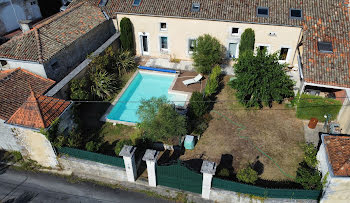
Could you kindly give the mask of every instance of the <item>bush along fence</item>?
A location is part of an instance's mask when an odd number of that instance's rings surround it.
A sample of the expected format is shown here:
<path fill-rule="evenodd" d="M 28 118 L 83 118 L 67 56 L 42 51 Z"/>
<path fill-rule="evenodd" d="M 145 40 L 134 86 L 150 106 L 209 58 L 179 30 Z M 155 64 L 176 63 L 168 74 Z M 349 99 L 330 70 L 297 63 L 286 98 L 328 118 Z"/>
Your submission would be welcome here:
<path fill-rule="evenodd" d="M 285 189 L 272 189 L 254 186 L 226 180 L 213 177 L 216 171 L 216 163 L 204 160 L 200 169 L 201 174 L 191 170 L 179 162 L 164 166 L 158 166 L 157 163 L 159 151 L 147 149 L 142 159 L 147 165 L 147 170 L 149 186 L 156 187 L 160 185 L 168 187 L 201 194 L 203 198 L 207 199 L 216 200 L 215 197 L 210 198 L 210 193 L 212 188 L 239 193 L 267 198 L 296 199 L 305 199 L 318 200 L 323 191 L 315 190 Z M 137 167 L 135 163 L 135 155 L 136 147 L 124 145 L 119 155 L 124 158 L 114 157 L 65 147 L 57 149 L 60 154 L 67 154 L 74 157 L 125 168 L 127 179 L 130 182 L 135 182 L 137 175 Z"/>
<path fill-rule="evenodd" d="M 77 158 L 92 161 L 101 163 L 105 164 L 119 167 L 123 168 L 125 167 L 124 164 L 123 158 L 119 157 L 115 157 L 86 151 L 81 150 L 72 148 L 64 147 L 60 148 L 57 149 L 57 150 L 60 154 L 64 154 Z"/>

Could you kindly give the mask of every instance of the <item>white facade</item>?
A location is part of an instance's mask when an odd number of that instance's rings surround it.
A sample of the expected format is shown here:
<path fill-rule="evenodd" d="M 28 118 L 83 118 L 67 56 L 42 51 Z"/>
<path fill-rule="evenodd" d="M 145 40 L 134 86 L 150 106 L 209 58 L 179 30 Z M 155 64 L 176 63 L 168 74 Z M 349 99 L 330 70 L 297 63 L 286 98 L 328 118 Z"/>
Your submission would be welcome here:
<path fill-rule="evenodd" d="M 322 173 L 322 177 L 327 176 L 327 182 L 324 189 L 324 193 L 320 201 L 322 203 L 346 203 L 350 201 L 350 177 L 338 177 L 333 174 L 331 165 L 330 165 L 324 144 L 323 145 L 324 141 L 322 143 L 319 150 L 317 155 L 317 159 L 319 162 L 319 169 Z M 323 140 L 323 134 L 322 136 L 322 142 Z"/>
<path fill-rule="evenodd" d="M 37 0 L 0 0 L 0 34 L 4 34 L 12 31 L 19 28 L 19 21 L 24 20 L 36 20 L 42 18 L 39 6 Z"/>
<path fill-rule="evenodd" d="M 5 121 L 1 119 L 0 120 L 0 149 L 8 151 L 21 151 L 22 147 L 20 146 L 11 126 L 4 123 Z"/>
<path fill-rule="evenodd" d="M 43 77 L 46 78 L 47 78 L 46 71 L 45 73 L 44 65 L 42 64 L 28 61 L 24 61 L 7 59 L 1 59 L 0 57 L 0 60 L 5 60 L 7 63 L 8 64 L 4 67 L 7 68 L 13 69 L 17 68 L 21 68 L 28 71 Z"/>

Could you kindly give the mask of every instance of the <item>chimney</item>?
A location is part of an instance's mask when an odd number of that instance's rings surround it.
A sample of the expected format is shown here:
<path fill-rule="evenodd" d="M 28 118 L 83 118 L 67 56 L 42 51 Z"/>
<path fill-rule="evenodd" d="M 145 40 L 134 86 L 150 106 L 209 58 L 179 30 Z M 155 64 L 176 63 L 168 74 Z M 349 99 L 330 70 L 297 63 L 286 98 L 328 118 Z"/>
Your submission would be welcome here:
<path fill-rule="evenodd" d="M 31 20 L 21 20 L 19 21 L 20 27 L 23 33 L 28 32 L 26 31 L 30 31 L 31 27 Z"/>

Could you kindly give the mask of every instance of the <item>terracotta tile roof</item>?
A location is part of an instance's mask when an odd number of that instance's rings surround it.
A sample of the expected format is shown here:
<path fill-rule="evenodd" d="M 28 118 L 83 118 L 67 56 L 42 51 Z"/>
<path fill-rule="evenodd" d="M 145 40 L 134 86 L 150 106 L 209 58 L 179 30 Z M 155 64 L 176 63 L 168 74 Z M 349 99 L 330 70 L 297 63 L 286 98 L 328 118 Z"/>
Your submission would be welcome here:
<path fill-rule="evenodd" d="M 34 28 L 27 32 L 13 38 L 7 42 L 0 46 L 0 58 L 7 58 L 12 59 L 33 61 L 41 63 L 47 61 L 57 53 L 72 44 L 76 40 L 83 36 L 88 32 L 96 27 L 103 22 L 107 20 L 99 8 L 82 2 L 63 12 L 57 13 L 57 14 L 34 26 Z"/>
<path fill-rule="evenodd" d="M 66 108 L 70 105 L 70 102 L 56 98 L 39 95 L 35 95 L 34 91 L 31 91 L 29 96 L 25 102 L 17 110 L 5 123 L 19 125 L 34 128 L 45 128 L 49 127 L 52 122 L 63 113 Z"/>
<path fill-rule="evenodd" d="M 350 136 L 334 136 L 330 135 L 328 136 L 324 136 L 324 142 L 328 156 L 328 158 L 332 167 L 334 175 L 337 176 L 350 176 Z"/>
<path fill-rule="evenodd" d="M 0 119 L 6 120 L 10 118 L 15 112 L 27 99 L 30 94 L 30 86 L 35 94 L 42 94 L 46 92 L 55 82 L 55 81 L 41 77 L 23 69 L 18 68 L 14 69 L 5 71 L 0 71 Z"/>
<path fill-rule="evenodd" d="M 321 84 L 346 87 L 350 87 L 350 31 L 349 10 L 346 6 L 350 1 L 338 0 L 246 0 L 242 1 L 230 0 L 142 0 L 140 6 L 132 6 L 133 0 L 109 0 L 106 6 L 103 8 L 110 17 L 115 17 L 118 13 L 125 14 L 145 15 L 201 19 L 218 20 L 227 21 L 292 26 L 303 27 L 303 53 L 302 60 L 304 68 L 303 72 L 306 81 Z M 317 51 L 317 41 L 332 41 L 334 49 L 334 54 L 322 54 Z M 289 18 L 289 14 L 290 8 L 302 9 L 303 16 L 302 20 L 293 19 Z M 256 10 L 258 6 L 269 7 L 269 17 L 256 17 Z M 200 12 L 191 12 L 192 1 L 200 3 Z M 88 0 L 91 2 L 99 2 L 99 0 Z M 85 0 L 76 0 L 80 2 Z"/>

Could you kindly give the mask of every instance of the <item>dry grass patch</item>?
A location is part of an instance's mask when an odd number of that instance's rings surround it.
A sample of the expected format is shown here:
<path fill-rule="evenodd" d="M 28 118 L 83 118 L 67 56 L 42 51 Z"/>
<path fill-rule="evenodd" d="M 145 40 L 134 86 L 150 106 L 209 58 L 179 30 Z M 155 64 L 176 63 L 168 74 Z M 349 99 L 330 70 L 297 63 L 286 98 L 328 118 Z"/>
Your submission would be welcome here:
<path fill-rule="evenodd" d="M 276 180 L 284 180 L 288 179 L 280 170 L 276 164 L 256 148 L 258 148 L 269 156 L 288 174 L 295 177 L 298 164 L 303 159 L 303 152 L 300 146 L 304 142 L 304 134 L 302 122 L 296 118 L 294 110 L 286 109 L 283 104 L 274 104 L 272 108 L 265 108 L 261 110 L 255 109 L 247 110 L 235 100 L 234 91 L 231 87 L 225 85 L 224 89 L 218 95 L 217 101 L 226 101 L 216 103 L 211 114 L 213 118 L 210 122 L 208 127 L 197 144 L 195 150 L 189 151 L 188 149 L 182 159 L 205 158 L 220 163 L 222 155 L 232 155 L 232 163 L 235 173 L 241 168 L 245 167 L 249 163 L 253 163 L 258 160 L 263 164 L 263 171 L 260 177 L 263 179 Z M 223 82 L 227 83 L 229 78 L 225 77 Z M 223 117 L 220 114 L 232 120 L 234 123 Z"/>

